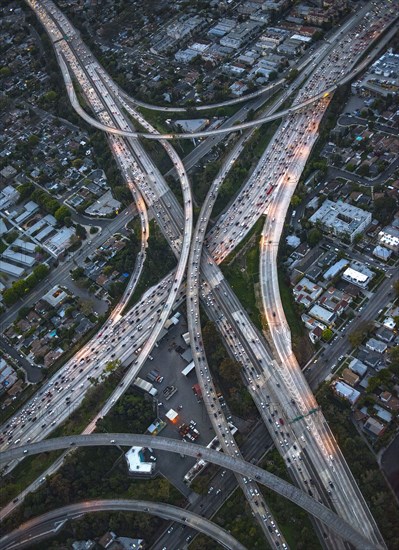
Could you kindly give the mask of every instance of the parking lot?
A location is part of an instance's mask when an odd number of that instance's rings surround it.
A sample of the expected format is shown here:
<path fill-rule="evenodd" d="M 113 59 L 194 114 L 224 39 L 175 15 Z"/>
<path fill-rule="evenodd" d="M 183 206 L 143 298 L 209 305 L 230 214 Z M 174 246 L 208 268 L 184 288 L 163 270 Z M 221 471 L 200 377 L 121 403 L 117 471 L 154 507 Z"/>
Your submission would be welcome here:
<path fill-rule="evenodd" d="M 160 435 L 181 440 L 177 427 L 184 422 L 188 424 L 193 419 L 197 424 L 196 428 L 200 434 L 197 441 L 200 445 L 207 445 L 215 435 L 203 404 L 198 401 L 192 390 L 192 386 L 198 381 L 194 370 L 186 377 L 180 373 L 187 364 L 176 351 L 174 347 L 188 348 L 181 335 L 187 331 L 187 325 L 184 317 L 182 316 L 179 323 L 169 329 L 168 333 L 159 343 L 159 348 L 155 347 L 151 353 L 153 360 L 147 360 L 140 372 L 140 377 L 145 379 L 147 373 L 154 369 L 158 370 L 164 378 L 162 383 L 152 383 L 158 391 L 157 397 L 159 417 L 167 422 L 167 426 Z M 171 457 L 167 452 L 157 453 L 157 466 L 161 473 L 171 481 L 186 497 L 192 492 L 183 482 L 184 475 L 194 463 L 194 459 L 189 457 L 183 458 L 175 454 Z M 164 417 L 166 413 L 172 407 L 179 415 L 174 424 Z M 170 385 L 177 387 L 177 391 L 169 400 L 165 399 L 163 392 Z"/>

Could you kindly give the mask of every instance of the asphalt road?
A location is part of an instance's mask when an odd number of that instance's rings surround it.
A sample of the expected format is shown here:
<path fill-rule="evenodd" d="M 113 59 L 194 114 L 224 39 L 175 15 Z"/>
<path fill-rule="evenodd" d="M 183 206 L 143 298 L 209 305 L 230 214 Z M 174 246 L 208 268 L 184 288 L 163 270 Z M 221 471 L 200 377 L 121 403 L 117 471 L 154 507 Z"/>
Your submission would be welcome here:
<path fill-rule="evenodd" d="M 138 434 L 111 434 L 76 435 L 75 436 L 55 438 L 13 448 L 0 453 L 0 462 L 8 462 L 27 455 L 32 455 L 59 449 L 75 448 L 81 446 L 113 446 L 128 447 L 135 446 L 148 447 L 196 457 L 201 457 L 207 461 L 231 470 L 243 476 L 247 476 L 290 500 L 320 520 L 341 537 L 358 547 L 367 550 L 380 550 L 382 546 L 371 542 L 344 520 L 303 491 L 272 474 L 260 468 L 241 459 L 228 456 L 222 453 L 187 442 L 179 442 L 158 436 L 149 436 Z"/>
<path fill-rule="evenodd" d="M 109 500 L 94 500 L 77 503 L 59 508 L 46 513 L 27 522 L 14 531 L 0 539 L 0 550 L 7 550 L 20 549 L 41 542 L 45 539 L 54 536 L 60 529 L 65 522 L 89 513 L 109 511 L 128 511 L 146 513 L 165 519 L 173 520 L 208 536 L 226 548 L 233 550 L 246 550 L 244 546 L 240 543 L 229 533 L 219 526 L 204 518 L 187 510 L 179 508 L 169 504 L 148 501 L 111 499 Z"/>

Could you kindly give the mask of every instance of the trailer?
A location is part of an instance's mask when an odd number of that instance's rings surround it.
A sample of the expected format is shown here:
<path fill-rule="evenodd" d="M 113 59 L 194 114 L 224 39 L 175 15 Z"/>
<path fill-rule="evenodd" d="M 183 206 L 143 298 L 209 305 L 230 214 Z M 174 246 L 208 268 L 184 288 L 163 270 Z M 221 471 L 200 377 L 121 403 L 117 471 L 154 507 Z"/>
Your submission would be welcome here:
<path fill-rule="evenodd" d="M 187 365 L 182 371 L 182 374 L 187 377 L 194 369 L 195 371 L 195 364 L 193 360 L 192 362 Z"/>
<path fill-rule="evenodd" d="M 155 396 L 158 394 L 158 390 L 150 383 L 138 377 L 134 380 L 134 385 L 140 389 L 144 392 L 146 392 L 153 396 Z"/>

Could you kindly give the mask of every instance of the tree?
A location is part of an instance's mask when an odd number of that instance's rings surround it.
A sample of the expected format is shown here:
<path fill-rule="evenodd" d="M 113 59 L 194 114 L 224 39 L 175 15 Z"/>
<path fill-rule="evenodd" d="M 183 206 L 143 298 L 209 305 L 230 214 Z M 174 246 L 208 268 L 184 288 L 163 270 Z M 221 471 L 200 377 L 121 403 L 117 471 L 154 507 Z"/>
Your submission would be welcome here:
<path fill-rule="evenodd" d="M 62 224 L 65 220 L 66 218 L 71 216 L 71 214 L 70 210 L 67 206 L 63 205 L 60 205 L 54 213 L 54 217 L 55 217 L 58 223 Z"/>
<path fill-rule="evenodd" d="M 79 224 L 75 225 L 76 235 L 79 239 L 84 240 L 87 236 L 86 228 Z"/>
<path fill-rule="evenodd" d="M 396 202 L 389 197 L 379 197 L 374 202 L 373 217 L 379 221 L 383 225 L 388 225 L 392 220 L 395 212 L 397 208 Z"/>
<path fill-rule="evenodd" d="M 8 306 L 12 305 L 18 301 L 19 297 L 19 295 L 18 295 L 13 287 L 4 290 L 3 293 L 3 297 L 4 303 Z"/>
<path fill-rule="evenodd" d="M 323 330 L 322 335 L 323 340 L 327 342 L 327 341 L 331 340 L 331 339 L 333 335 L 333 331 L 331 329 L 327 328 Z"/>
<path fill-rule="evenodd" d="M 238 385 L 242 382 L 241 375 L 241 368 L 239 362 L 235 361 L 230 358 L 226 358 L 219 364 L 219 372 L 222 377 L 227 381 L 234 385 Z"/>
<path fill-rule="evenodd" d="M 91 315 L 89 314 L 93 313 L 93 304 L 91 300 L 80 299 L 79 302 L 79 306 L 82 313 L 86 316 Z"/>
<path fill-rule="evenodd" d="M 296 208 L 302 201 L 301 197 L 297 196 L 299 195 L 294 194 L 291 199 L 291 206 L 294 208 Z"/>
<path fill-rule="evenodd" d="M 312 248 L 318 244 L 322 237 L 322 234 L 320 230 L 316 228 L 312 228 L 308 233 L 307 235 L 307 239 L 308 243 Z"/>

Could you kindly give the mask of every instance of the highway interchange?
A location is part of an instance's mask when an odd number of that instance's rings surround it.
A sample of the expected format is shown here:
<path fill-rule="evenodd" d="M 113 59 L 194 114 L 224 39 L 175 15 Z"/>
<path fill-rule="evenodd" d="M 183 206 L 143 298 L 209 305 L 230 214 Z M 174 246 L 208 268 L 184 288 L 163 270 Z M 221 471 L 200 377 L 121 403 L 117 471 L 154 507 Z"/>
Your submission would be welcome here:
<path fill-rule="evenodd" d="M 364 36 L 371 21 L 360 22 L 367 8 L 348 22 L 344 35 L 353 46 L 353 51 L 346 49 L 345 65 L 340 67 L 334 56 L 335 43 L 323 52 L 326 57 L 324 68 L 318 62 L 314 77 L 323 92 L 314 91 L 314 81 L 307 93 L 305 84 L 296 100 L 302 107 L 298 114 L 289 112 L 238 197 L 208 235 L 202 248 L 211 208 L 223 179 L 245 143 L 245 135 L 238 143 L 213 184 L 203 207 L 190 245 L 192 228 L 191 193 L 184 167 L 171 146 L 161 140 L 171 157 L 181 182 L 184 198 L 184 213 L 138 140 L 129 120 L 122 114 L 121 107 L 128 109 L 129 105 L 113 93 L 110 79 L 94 61 L 75 34 L 73 51 L 59 35 L 56 44 L 63 47 L 58 57 L 64 76 L 71 70 L 87 93 L 87 98 L 102 124 L 109 127 L 117 124 L 127 137 L 109 134 L 110 144 L 136 201 L 143 227 L 142 256 L 124 298 L 96 339 L 83 348 L 11 422 L 6 430 L 8 441 L 15 443 L 39 440 L 46 436 L 79 405 L 90 382 L 87 378 L 98 377 L 107 360 L 118 356 L 130 369 L 123 381 L 84 433 L 94 431 L 96 419 L 106 414 L 136 376 L 151 350 L 172 308 L 185 297 L 185 288 L 181 284 L 187 272 L 188 318 L 197 373 L 214 428 L 226 453 L 240 453 L 233 438 L 229 441 L 226 436 L 226 420 L 212 408 L 214 388 L 208 369 L 201 339 L 198 308 L 200 298 L 209 316 L 217 323 L 233 356 L 241 362 L 248 388 L 294 478 L 305 490 L 312 468 L 322 476 L 316 489 L 321 500 L 333 506 L 377 544 L 382 543 L 377 528 L 320 413 L 293 425 L 288 425 L 287 421 L 318 407 L 290 352 L 290 339 L 278 297 L 278 285 L 264 292 L 264 305 L 278 353 L 274 359 L 263 338 L 252 325 L 217 266 L 248 232 L 259 216 L 274 207 L 277 215 L 267 217 L 264 234 L 262 256 L 276 251 L 288 197 L 294 188 L 317 134 L 317 127 L 329 100 L 324 91 L 350 64 L 365 47 Z M 151 208 L 179 261 L 177 271 L 145 294 L 137 305 L 124 317 L 122 311 L 137 281 L 144 259 L 148 232 L 147 207 Z M 45 25 L 51 23 L 55 35 L 54 21 L 44 11 L 43 5 L 58 12 L 51 2 L 28 2 L 36 11 Z M 156 132 L 133 108 L 129 113 L 154 136 Z M 242 486 L 253 506 L 255 488 L 242 481 Z M 67 21 L 58 16 L 58 26 L 66 24 L 68 37 L 74 32 Z M 316 103 L 311 112 L 303 111 L 304 102 Z M 330 500 L 332 477 L 334 480 L 334 504 Z M 282 368 L 288 356 L 293 368 Z M 331 541 L 332 547 L 341 547 L 340 539 Z M 286 387 L 287 397 L 282 397 L 281 387 Z M 276 280 L 275 273 L 271 273 L 269 282 Z M 278 418 L 286 419 L 284 429 Z M 263 516 L 257 504 L 259 521 Z M 359 31 L 357 42 L 352 36 Z"/>
<path fill-rule="evenodd" d="M 201 516 L 169 504 L 134 500 L 112 499 L 114 500 L 92 500 L 70 505 L 54 510 L 27 522 L 19 528 L 0 540 L 0 550 L 10 550 L 23 548 L 32 544 L 37 544 L 47 538 L 54 536 L 66 521 L 80 518 L 84 514 L 97 512 L 126 511 L 147 513 L 180 523 L 185 527 L 190 527 L 209 536 L 225 548 L 233 550 L 246 550 L 244 546 L 240 543 L 228 532 Z"/>

